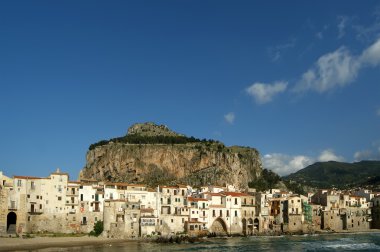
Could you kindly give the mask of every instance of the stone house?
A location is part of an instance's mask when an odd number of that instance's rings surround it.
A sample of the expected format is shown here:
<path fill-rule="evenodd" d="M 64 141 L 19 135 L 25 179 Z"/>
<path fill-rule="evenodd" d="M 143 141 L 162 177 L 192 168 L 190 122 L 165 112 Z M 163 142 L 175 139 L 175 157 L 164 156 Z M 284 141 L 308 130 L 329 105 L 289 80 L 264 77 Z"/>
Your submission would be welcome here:
<path fill-rule="evenodd" d="M 103 223 L 104 229 L 103 236 L 110 238 L 116 238 L 120 239 L 140 237 L 140 202 L 130 202 L 125 199 L 106 199 L 104 202 L 104 218 Z"/>
<path fill-rule="evenodd" d="M 243 235 L 251 235 L 258 232 L 258 229 L 259 221 L 256 215 L 256 213 L 255 196 L 247 194 L 242 194 L 241 197 L 241 209 L 242 227 L 242 231 Z"/>
<path fill-rule="evenodd" d="M 371 200 L 372 204 L 372 219 L 371 217 L 372 223 L 371 228 L 380 229 L 380 196 L 376 196 Z"/>

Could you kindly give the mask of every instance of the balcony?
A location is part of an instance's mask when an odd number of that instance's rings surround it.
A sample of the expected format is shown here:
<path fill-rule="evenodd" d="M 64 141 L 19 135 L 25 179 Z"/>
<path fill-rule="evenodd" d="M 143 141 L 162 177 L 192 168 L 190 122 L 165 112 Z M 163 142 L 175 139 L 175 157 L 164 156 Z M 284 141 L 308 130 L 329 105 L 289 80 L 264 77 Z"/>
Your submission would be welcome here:
<path fill-rule="evenodd" d="M 75 214 L 76 212 L 76 210 L 74 209 L 70 209 L 69 214 Z"/>
<path fill-rule="evenodd" d="M 66 205 L 68 206 L 69 205 L 77 205 L 80 203 L 77 201 L 66 201 Z"/>
<path fill-rule="evenodd" d="M 43 210 L 41 209 L 28 209 L 28 214 L 33 215 L 39 215 L 43 213 Z"/>
<path fill-rule="evenodd" d="M 76 193 L 71 192 L 67 192 L 66 195 L 66 196 L 71 197 L 78 197 L 79 195 L 76 191 Z"/>
<path fill-rule="evenodd" d="M 8 210 L 11 211 L 17 211 L 17 206 L 13 205 L 15 206 L 8 206 Z"/>
<path fill-rule="evenodd" d="M 245 207 L 256 207 L 256 205 L 252 204 L 244 204 L 244 203 L 240 206 Z"/>

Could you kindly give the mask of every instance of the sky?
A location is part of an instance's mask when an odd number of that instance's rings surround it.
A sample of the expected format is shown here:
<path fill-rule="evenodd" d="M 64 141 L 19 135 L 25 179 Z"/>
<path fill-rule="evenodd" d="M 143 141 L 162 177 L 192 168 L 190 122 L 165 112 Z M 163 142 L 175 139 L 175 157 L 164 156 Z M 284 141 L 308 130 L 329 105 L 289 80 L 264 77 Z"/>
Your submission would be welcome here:
<path fill-rule="evenodd" d="M 174 131 L 199 138 L 216 139 L 228 145 L 250 146 L 259 150 L 264 168 L 270 169 L 282 175 L 289 174 L 318 161 L 341 161 L 380 160 L 380 3 L 376 1 L 211 1 L 207 0 L 79 1 L 16 1 L 0 1 L 0 170 L 9 176 L 18 175 L 47 176 L 58 168 L 70 174 L 70 179 L 75 180 L 84 166 L 89 145 L 102 140 L 125 135 L 131 125 L 138 122 L 153 122 L 166 125 Z"/>

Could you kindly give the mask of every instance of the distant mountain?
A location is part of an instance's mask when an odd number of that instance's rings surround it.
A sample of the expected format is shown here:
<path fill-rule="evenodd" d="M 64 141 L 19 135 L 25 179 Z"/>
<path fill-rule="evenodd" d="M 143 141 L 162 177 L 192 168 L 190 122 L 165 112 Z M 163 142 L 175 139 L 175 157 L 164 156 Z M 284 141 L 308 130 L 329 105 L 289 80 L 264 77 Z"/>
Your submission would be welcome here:
<path fill-rule="evenodd" d="M 287 176 L 283 176 L 282 180 L 289 181 L 291 180 L 304 185 L 319 188 L 330 188 L 334 187 L 343 189 L 357 186 L 370 187 L 378 187 L 380 184 L 380 161 L 364 161 L 353 163 L 347 163 L 331 161 L 327 162 L 318 162 Z"/>

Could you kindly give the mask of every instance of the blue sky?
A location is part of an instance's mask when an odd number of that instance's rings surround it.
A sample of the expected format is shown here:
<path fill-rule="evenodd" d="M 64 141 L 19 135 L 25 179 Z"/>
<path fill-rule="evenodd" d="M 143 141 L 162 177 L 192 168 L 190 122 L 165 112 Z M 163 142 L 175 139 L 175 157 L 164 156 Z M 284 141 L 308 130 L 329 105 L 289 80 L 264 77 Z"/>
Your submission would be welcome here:
<path fill-rule="evenodd" d="M 153 121 L 190 136 L 218 139 L 228 145 L 239 145 L 255 147 L 260 151 L 264 166 L 284 175 L 302 168 L 316 161 L 338 160 L 350 162 L 366 159 L 380 159 L 380 5 L 378 1 L 283 1 L 162 1 L 0 1 L 0 169 L 7 175 L 27 175 L 46 176 L 58 167 L 70 173 L 71 179 L 75 179 L 85 164 L 85 156 L 89 145 L 100 140 L 124 135 L 131 124 L 138 122 Z"/>

